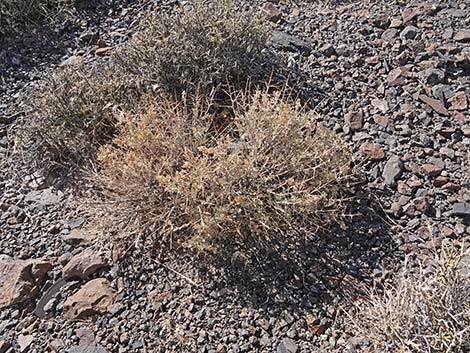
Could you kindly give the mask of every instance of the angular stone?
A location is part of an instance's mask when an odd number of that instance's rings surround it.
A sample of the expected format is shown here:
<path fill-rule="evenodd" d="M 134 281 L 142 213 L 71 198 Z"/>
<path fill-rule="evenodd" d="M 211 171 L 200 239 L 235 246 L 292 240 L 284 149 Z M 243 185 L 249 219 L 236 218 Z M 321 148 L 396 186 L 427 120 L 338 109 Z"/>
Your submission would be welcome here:
<path fill-rule="evenodd" d="M 383 150 L 381 149 L 379 145 L 368 142 L 364 142 L 360 147 L 360 152 L 364 154 L 367 158 L 373 161 L 379 161 L 384 159 L 385 158 L 385 154 Z"/>
<path fill-rule="evenodd" d="M 0 255 L 0 308 L 14 304 L 21 303 L 36 296 L 44 283 L 48 272 L 53 268 L 52 264 L 46 260 L 40 259 L 20 260 L 12 258 L 6 255 Z"/>
<path fill-rule="evenodd" d="M 418 98 L 424 103 L 430 106 L 433 110 L 439 114 L 446 116 L 449 116 L 449 112 L 439 100 L 434 99 L 422 94 Z"/>
<path fill-rule="evenodd" d="M 61 196 L 52 189 L 46 189 L 44 190 L 32 191 L 27 194 L 24 201 L 29 202 L 36 203 L 42 206 L 46 206 L 55 205 L 60 201 L 61 197 Z"/>
<path fill-rule="evenodd" d="M 465 42 L 469 42 L 470 40 L 470 30 L 466 29 L 462 30 L 460 30 L 455 33 L 454 38 L 457 41 Z"/>
<path fill-rule="evenodd" d="M 373 22 L 372 22 L 374 26 L 380 28 L 385 29 L 389 26 L 390 22 L 390 17 L 384 14 L 380 14 L 374 18 Z"/>
<path fill-rule="evenodd" d="M 95 231 L 91 229 L 81 228 L 77 228 L 72 230 L 69 234 L 63 236 L 63 240 L 70 242 L 81 242 L 90 243 L 97 239 L 99 236 L 98 232 Z"/>
<path fill-rule="evenodd" d="M 113 49 L 112 47 L 101 47 L 96 49 L 95 54 L 98 56 L 106 56 L 110 54 Z"/>
<path fill-rule="evenodd" d="M 421 80 L 428 84 L 432 84 L 432 85 L 436 84 L 441 83 L 444 81 L 445 77 L 445 73 L 444 71 L 439 69 L 430 68 L 419 72 L 418 75 Z"/>
<path fill-rule="evenodd" d="M 402 14 L 403 22 L 406 23 L 410 22 L 417 18 L 419 14 L 418 10 L 414 9 L 405 9 Z"/>
<path fill-rule="evenodd" d="M 277 349 L 277 353 L 297 353 L 298 351 L 298 347 L 297 345 L 292 339 L 288 338 L 284 338 L 282 342 L 278 345 Z"/>
<path fill-rule="evenodd" d="M 439 175 L 442 171 L 443 170 L 442 166 L 439 166 L 435 164 L 429 163 L 425 164 L 420 167 L 420 174 L 424 176 L 431 177 L 435 177 Z"/>
<path fill-rule="evenodd" d="M 26 352 L 34 340 L 34 336 L 32 335 L 24 335 L 20 334 L 17 340 L 19 348 L 21 353 Z"/>
<path fill-rule="evenodd" d="M 356 110 L 358 111 L 354 111 L 348 112 L 345 116 L 345 120 L 346 122 L 349 126 L 352 131 L 358 131 L 362 129 L 363 125 L 363 114 L 361 110 Z"/>
<path fill-rule="evenodd" d="M 452 97 L 447 101 L 450 105 L 450 109 L 453 110 L 466 110 L 468 107 L 467 97 L 465 92 L 463 91 L 459 91 Z"/>
<path fill-rule="evenodd" d="M 111 287 L 109 282 L 104 278 L 99 278 L 87 282 L 80 290 L 65 301 L 63 305 L 64 316 L 68 319 L 82 319 L 91 315 L 106 313 L 109 306 L 114 302 L 115 296 L 115 291 Z"/>
<path fill-rule="evenodd" d="M 293 36 L 284 32 L 278 31 L 272 31 L 270 40 L 273 45 L 278 48 L 284 50 L 295 52 L 299 51 L 307 55 L 311 52 L 311 46 L 305 41 L 299 38 Z"/>
<path fill-rule="evenodd" d="M 452 210 L 452 214 L 461 217 L 470 217 L 470 203 L 464 202 L 459 202 L 461 203 L 457 203 L 453 204 Z"/>
<path fill-rule="evenodd" d="M 282 15 L 282 13 L 274 4 L 270 2 L 265 2 L 261 7 L 261 9 L 266 16 L 270 21 L 276 22 L 281 19 Z"/>
<path fill-rule="evenodd" d="M 414 39 L 416 36 L 418 32 L 418 28 L 417 28 L 414 26 L 406 26 L 400 34 L 400 38 L 405 39 Z"/>
<path fill-rule="evenodd" d="M 392 155 L 385 164 L 383 172 L 383 176 L 384 180 L 387 185 L 391 186 L 395 185 L 395 182 L 399 179 L 402 174 L 403 168 L 403 164 L 401 160 L 398 156 L 394 155 Z"/>
<path fill-rule="evenodd" d="M 109 266 L 108 262 L 105 260 L 103 255 L 90 248 L 89 248 L 74 256 L 65 266 L 62 270 L 62 274 L 63 278 L 67 279 L 75 277 L 83 278 L 87 278 L 94 273 L 100 269 Z"/>

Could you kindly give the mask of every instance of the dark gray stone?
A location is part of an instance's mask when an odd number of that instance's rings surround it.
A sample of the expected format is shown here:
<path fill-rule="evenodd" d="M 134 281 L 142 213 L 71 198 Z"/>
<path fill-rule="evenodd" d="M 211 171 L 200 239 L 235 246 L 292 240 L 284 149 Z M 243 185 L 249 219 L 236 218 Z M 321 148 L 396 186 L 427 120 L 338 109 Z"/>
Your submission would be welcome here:
<path fill-rule="evenodd" d="M 308 55 L 311 51 L 311 46 L 305 41 L 297 37 L 291 35 L 284 32 L 278 31 L 273 31 L 270 40 L 273 45 L 278 48 L 284 50 L 295 52 L 300 52 Z"/>

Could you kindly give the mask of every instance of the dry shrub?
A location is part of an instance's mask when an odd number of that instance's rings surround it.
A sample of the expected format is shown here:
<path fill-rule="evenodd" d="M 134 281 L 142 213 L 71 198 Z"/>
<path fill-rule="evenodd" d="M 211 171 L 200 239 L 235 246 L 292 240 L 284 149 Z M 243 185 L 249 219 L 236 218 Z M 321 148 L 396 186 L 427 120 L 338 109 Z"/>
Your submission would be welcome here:
<path fill-rule="evenodd" d="M 37 165 L 49 173 L 54 165 L 67 171 L 76 166 L 81 167 L 84 161 L 94 158 L 96 149 L 114 133 L 113 109 L 137 105 L 142 93 L 150 91 L 156 92 L 159 85 L 180 96 L 184 90 L 189 100 L 194 94 L 218 90 L 222 84 L 228 82 L 234 87 L 255 79 L 261 67 L 266 33 L 263 27 L 252 14 L 240 11 L 229 0 L 203 6 L 187 7 L 172 15 L 152 15 L 140 28 L 136 36 L 126 45 L 116 50 L 106 63 L 96 63 L 94 67 L 85 66 L 60 70 L 33 96 L 32 103 L 35 113 L 28 118 L 20 136 L 22 142 L 17 144 L 22 153 L 27 156 L 27 165 Z"/>
<path fill-rule="evenodd" d="M 4 35 L 21 30 L 26 25 L 36 21 L 41 18 L 48 16 L 51 11 L 57 11 L 71 4 L 71 0 L 0 0 L 0 35 Z"/>
<path fill-rule="evenodd" d="M 168 91 L 179 93 L 186 90 L 188 97 L 196 92 L 208 92 L 215 90 L 228 83 L 231 87 L 244 85 L 249 79 L 252 83 L 261 73 L 266 60 L 263 50 L 266 46 L 267 29 L 253 11 L 243 11 L 231 1 L 225 0 L 205 4 L 187 5 L 170 14 L 153 14 L 143 23 L 140 30 L 126 47 L 116 53 L 115 63 L 131 74 L 147 79 L 153 84 Z"/>
<path fill-rule="evenodd" d="M 470 251 L 460 251 L 450 250 L 450 246 L 445 246 L 432 266 L 425 268 L 422 263 L 417 272 L 409 263 L 405 264 L 403 271 L 397 279 L 395 285 L 390 285 L 382 290 L 371 290 L 366 300 L 358 304 L 349 327 L 354 335 L 367 338 L 371 342 L 373 352 L 404 352 L 408 353 L 467 352 L 470 346 Z"/>
<path fill-rule="evenodd" d="M 112 134 L 114 130 L 114 110 L 122 108 L 130 108 L 139 95 L 137 85 L 130 79 L 126 80 L 122 77 L 109 70 L 107 64 L 94 67 L 65 67 L 55 72 L 43 87 L 34 94 L 33 103 L 33 112 L 20 130 L 18 145 L 28 158 L 27 163 L 36 167 L 45 166 L 53 170 L 54 165 L 62 167 L 78 165 L 94 154 L 100 143 L 105 142 Z"/>
<path fill-rule="evenodd" d="M 132 234 L 153 235 L 160 245 L 171 243 L 207 250 L 217 250 L 217 243 L 231 239 L 264 239 L 280 235 L 304 236 L 330 223 L 342 211 L 340 197 L 344 184 L 344 169 L 349 163 L 351 155 L 330 130 L 315 126 L 315 115 L 304 111 L 299 105 L 292 105 L 280 95 L 257 92 L 248 105 L 240 104 L 232 115 L 228 112 L 209 113 L 196 104 L 192 108 L 167 100 L 152 102 L 145 106 L 139 114 L 121 118 L 118 137 L 99 151 L 99 172 L 91 179 L 97 181 L 105 201 L 110 205 L 110 213 Z"/>

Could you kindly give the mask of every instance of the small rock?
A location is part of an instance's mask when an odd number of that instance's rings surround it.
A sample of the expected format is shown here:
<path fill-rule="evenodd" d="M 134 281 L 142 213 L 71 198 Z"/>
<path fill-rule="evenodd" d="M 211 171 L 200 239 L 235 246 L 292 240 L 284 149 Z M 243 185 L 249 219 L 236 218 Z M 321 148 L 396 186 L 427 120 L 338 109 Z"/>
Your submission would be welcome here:
<path fill-rule="evenodd" d="M 385 164 L 383 172 L 383 176 L 384 180 L 387 185 L 391 186 L 395 185 L 395 183 L 400 177 L 402 173 L 403 169 L 403 164 L 401 160 L 398 156 L 394 155 L 392 155 Z"/>
<path fill-rule="evenodd" d="M 446 100 L 450 98 L 454 95 L 454 91 L 450 85 L 441 84 L 437 84 L 432 87 L 432 94 L 435 99 L 442 100 Z"/>
<path fill-rule="evenodd" d="M 404 39 L 414 39 L 416 36 L 418 32 L 418 28 L 417 28 L 414 26 L 406 26 L 400 34 L 400 38 Z"/>
<path fill-rule="evenodd" d="M 271 43 L 276 47 L 280 49 L 295 52 L 299 51 L 304 54 L 309 55 L 310 51 L 311 51 L 311 47 L 308 43 L 303 40 L 281 31 L 272 31 L 270 39 Z"/>
<path fill-rule="evenodd" d="M 105 56 L 110 54 L 113 49 L 112 47 L 101 47 L 96 49 L 95 54 L 98 56 Z"/>
<path fill-rule="evenodd" d="M 277 353 L 297 353 L 298 349 L 298 347 L 296 343 L 291 339 L 290 338 L 286 338 L 278 345 L 277 349 Z"/>
<path fill-rule="evenodd" d="M 470 203 L 464 202 L 459 202 L 461 203 L 457 203 L 453 204 L 452 210 L 452 214 L 461 217 L 470 217 Z"/>
<path fill-rule="evenodd" d="M 282 15 L 282 13 L 274 4 L 270 2 L 265 2 L 261 7 L 261 9 L 269 20 L 275 22 L 276 22 L 281 19 Z"/>
<path fill-rule="evenodd" d="M 402 14 L 403 22 L 406 23 L 410 22 L 417 18 L 419 14 L 419 12 L 415 9 L 405 9 Z"/>
<path fill-rule="evenodd" d="M 103 255 L 90 248 L 87 249 L 71 258 L 69 262 L 65 265 L 62 271 L 63 278 L 67 279 L 75 277 L 83 278 L 87 278 L 94 273 L 100 269 L 109 266 L 108 262 L 105 260 Z"/>
<path fill-rule="evenodd" d="M 466 42 L 470 41 L 470 30 L 464 29 L 466 30 L 460 30 L 455 33 L 454 38 L 457 41 Z"/>
<path fill-rule="evenodd" d="M 385 158 L 385 154 L 383 150 L 381 149 L 379 145 L 367 142 L 364 142 L 360 147 L 360 152 L 364 154 L 367 158 L 373 161 L 379 161 Z"/>
<path fill-rule="evenodd" d="M 419 99 L 423 102 L 428 105 L 435 111 L 439 114 L 446 116 L 450 116 L 448 111 L 440 101 L 429 97 L 425 95 L 419 95 Z"/>
<path fill-rule="evenodd" d="M 442 167 L 435 164 L 429 163 L 425 164 L 420 167 L 420 174 L 424 176 L 431 177 L 435 177 L 439 175 L 442 171 L 443 169 Z"/>
<path fill-rule="evenodd" d="M 358 131 L 362 129 L 363 125 L 363 114 L 361 110 L 357 110 L 359 111 L 354 111 L 348 112 L 345 116 L 345 120 L 346 122 L 349 126 L 352 131 Z"/>
<path fill-rule="evenodd" d="M 27 351 L 29 347 L 33 342 L 34 340 L 34 336 L 32 335 L 22 335 L 20 334 L 17 341 L 20 348 L 20 352 L 22 353 Z"/>
<path fill-rule="evenodd" d="M 103 278 L 98 278 L 88 282 L 76 293 L 67 299 L 63 304 L 64 316 L 68 319 L 82 319 L 91 315 L 106 313 L 109 306 L 113 303 L 115 296 L 115 292 L 111 287 L 109 281 Z"/>
<path fill-rule="evenodd" d="M 468 108 L 467 97 L 465 92 L 461 91 L 459 91 L 452 97 L 447 101 L 450 105 L 450 109 L 453 110 L 465 110 Z"/>

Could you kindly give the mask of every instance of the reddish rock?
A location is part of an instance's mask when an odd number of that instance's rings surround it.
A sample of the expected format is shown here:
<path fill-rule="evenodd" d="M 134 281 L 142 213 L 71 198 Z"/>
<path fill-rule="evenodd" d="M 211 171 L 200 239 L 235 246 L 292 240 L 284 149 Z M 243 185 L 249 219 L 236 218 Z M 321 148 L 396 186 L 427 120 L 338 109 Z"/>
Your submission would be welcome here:
<path fill-rule="evenodd" d="M 460 190 L 460 185 L 452 182 L 445 183 L 442 187 L 443 190 L 452 191 L 456 191 Z"/>
<path fill-rule="evenodd" d="M 415 9 L 405 9 L 402 14 L 403 23 L 407 23 L 412 21 L 418 17 L 419 13 L 419 11 Z"/>
<path fill-rule="evenodd" d="M 345 120 L 349 126 L 352 131 L 358 131 L 362 129 L 363 125 L 363 114 L 361 110 L 357 110 L 359 111 L 354 111 L 348 112 L 345 116 Z"/>
<path fill-rule="evenodd" d="M 6 255 L 0 255 L 0 308 L 6 307 L 13 304 L 21 303 L 36 296 L 44 283 L 48 272 L 53 268 L 52 264 L 44 259 L 36 259 L 24 260 L 14 259 Z"/>
<path fill-rule="evenodd" d="M 461 129 L 463 134 L 465 135 L 463 136 L 470 136 L 470 126 L 463 126 Z"/>
<path fill-rule="evenodd" d="M 274 4 L 270 2 L 265 2 L 261 7 L 261 9 L 269 20 L 275 22 L 282 18 L 282 13 Z"/>
<path fill-rule="evenodd" d="M 98 56 L 105 56 L 110 54 L 113 49 L 112 47 L 101 47 L 96 49 L 95 54 Z"/>
<path fill-rule="evenodd" d="M 68 319 L 81 319 L 96 314 L 101 314 L 106 313 L 109 306 L 114 302 L 115 296 L 115 291 L 111 287 L 109 281 L 103 278 L 99 278 L 87 282 L 80 290 L 65 301 L 63 305 L 64 316 Z"/>
<path fill-rule="evenodd" d="M 424 176 L 431 177 L 435 177 L 439 175 L 442 172 L 443 168 L 437 165 L 430 163 L 426 164 L 425 164 L 420 167 L 420 174 Z"/>
<path fill-rule="evenodd" d="M 63 278 L 68 279 L 73 277 L 86 278 L 88 277 L 100 269 L 109 266 L 108 262 L 105 260 L 103 255 L 90 248 L 87 249 L 71 258 L 69 262 L 65 265 L 62 271 Z"/>
<path fill-rule="evenodd" d="M 448 100 L 449 105 L 450 103 L 450 108 L 448 109 L 455 110 L 465 110 L 468 108 L 467 97 L 464 91 L 459 91 L 452 97 Z"/>
<path fill-rule="evenodd" d="M 367 142 L 364 142 L 360 147 L 360 151 L 369 159 L 373 161 L 379 161 L 384 159 L 385 158 L 385 154 L 383 150 L 381 149 L 379 145 Z"/>
<path fill-rule="evenodd" d="M 429 209 L 430 206 L 428 201 L 426 197 L 421 197 L 413 200 L 413 204 L 415 209 L 423 213 L 426 213 Z"/>
<path fill-rule="evenodd" d="M 438 100 L 429 97 L 425 95 L 419 95 L 419 99 L 426 104 L 430 106 L 433 110 L 439 114 L 446 116 L 450 116 L 448 111 L 442 103 Z"/>

